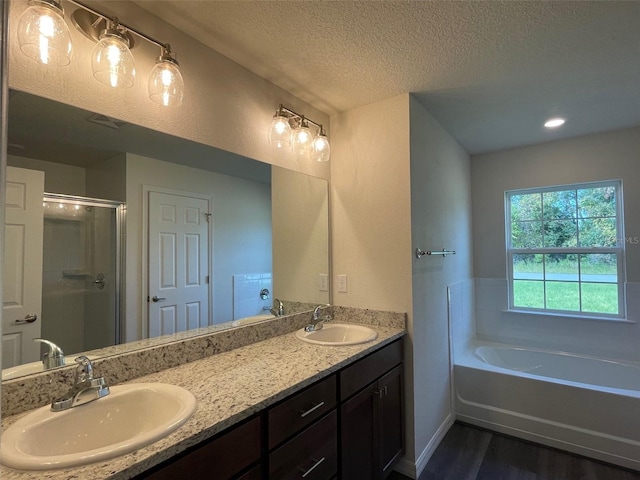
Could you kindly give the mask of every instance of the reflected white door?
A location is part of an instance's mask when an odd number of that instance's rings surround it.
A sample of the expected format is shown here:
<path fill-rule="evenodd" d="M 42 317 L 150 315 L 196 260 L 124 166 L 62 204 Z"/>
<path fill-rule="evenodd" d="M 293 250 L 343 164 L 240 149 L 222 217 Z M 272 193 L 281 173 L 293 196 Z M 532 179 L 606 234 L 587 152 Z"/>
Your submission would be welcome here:
<path fill-rule="evenodd" d="M 209 201 L 201 198 L 149 191 L 148 235 L 149 243 L 148 273 L 149 285 L 148 331 L 149 337 L 170 334 L 209 325 L 209 291 L 208 276 L 209 226 L 208 221 Z"/>
<path fill-rule="evenodd" d="M 2 367 L 5 368 L 27 362 L 37 361 L 40 356 L 40 345 L 32 341 L 41 335 L 42 281 L 44 172 L 11 167 L 7 167 L 5 210 L 5 227 L 2 330 Z"/>

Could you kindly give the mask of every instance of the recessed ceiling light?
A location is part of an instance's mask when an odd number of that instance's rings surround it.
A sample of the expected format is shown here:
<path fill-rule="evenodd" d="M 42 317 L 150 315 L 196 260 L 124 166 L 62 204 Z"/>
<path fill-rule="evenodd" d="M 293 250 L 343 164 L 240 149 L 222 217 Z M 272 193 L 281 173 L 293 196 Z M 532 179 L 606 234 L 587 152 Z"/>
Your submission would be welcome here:
<path fill-rule="evenodd" d="M 565 123 L 565 119 L 561 118 L 551 118 L 544 123 L 545 128 L 556 128 L 561 126 Z"/>

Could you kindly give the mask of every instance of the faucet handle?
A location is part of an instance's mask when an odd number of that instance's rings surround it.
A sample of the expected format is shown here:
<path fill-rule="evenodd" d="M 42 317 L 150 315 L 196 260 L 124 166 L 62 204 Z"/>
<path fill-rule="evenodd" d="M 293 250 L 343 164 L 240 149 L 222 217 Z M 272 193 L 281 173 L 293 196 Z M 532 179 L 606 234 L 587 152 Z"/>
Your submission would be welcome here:
<path fill-rule="evenodd" d="M 76 384 L 93 379 L 93 366 L 91 362 L 88 357 L 84 356 L 80 356 L 75 359 L 77 364 L 75 378 L 75 382 Z"/>

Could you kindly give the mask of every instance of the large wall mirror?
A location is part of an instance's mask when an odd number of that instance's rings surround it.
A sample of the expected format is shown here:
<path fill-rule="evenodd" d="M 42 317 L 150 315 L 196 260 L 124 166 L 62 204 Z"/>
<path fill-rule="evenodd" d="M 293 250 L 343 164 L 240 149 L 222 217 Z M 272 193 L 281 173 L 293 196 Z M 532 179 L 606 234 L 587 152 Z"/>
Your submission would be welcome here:
<path fill-rule="evenodd" d="M 9 99 L 6 246 L 12 252 L 5 257 L 2 361 L 4 373 L 20 363 L 41 371 L 41 356 L 51 348 L 32 338 L 41 337 L 58 345 L 71 360 L 79 352 L 93 351 L 98 356 L 140 347 L 140 339 L 173 340 L 172 333 L 232 328 L 251 322 L 299 312 L 330 301 L 327 278 L 329 273 L 328 186 L 325 180 L 281 168 L 12 89 Z M 32 373 L 25 366 L 17 375 Z"/>

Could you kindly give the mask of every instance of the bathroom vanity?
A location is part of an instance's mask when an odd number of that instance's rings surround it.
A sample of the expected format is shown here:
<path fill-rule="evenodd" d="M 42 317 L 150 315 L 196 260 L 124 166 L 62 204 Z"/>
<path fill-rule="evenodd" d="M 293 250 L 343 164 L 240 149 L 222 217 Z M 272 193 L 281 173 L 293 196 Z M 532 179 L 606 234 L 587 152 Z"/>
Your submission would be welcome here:
<path fill-rule="evenodd" d="M 399 339 L 259 413 L 251 419 L 188 451 L 137 477 L 137 480 L 168 480 L 179 478 L 181 473 L 188 472 L 191 479 L 294 479 L 329 480 L 339 477 L 346 480 L 383 479 L 404 452 L 403 409 L 402 339 Z"/>
<path fill-rule="evenodd" d="M 179 386 L 191 392 L 197 400 L 196 410 L 183 426 L 167 436 L 145 447 L 110 460 L 64 469 L 22 471 L 0 466 L 0 477 L 9 480 L 39 478 L 58 480 L 71 478 L 122 479 L 206 478 L 278 479 L 301 478 L 309 479 L 358 478 L 383 478 L 403 452 L 403 429 L 402 344 L 405 331 L 405 315 L 400 313 L 390 324 L 364 310 L 346 317 L 338 313 L 341 321 L 367 324 L 377 332 L 377 339 L 366 343 L 347 346 L 328 346 L 305 343 L 296 338 L 294 331 L 261 338 L 253 337 L 261 330 L 274 330 L 277 323 L 292 324 L 292 318 L 283 318 L 251 327 L 244 327 L 223 336 L 236 342 L 239 334 L 254 338 L 252 343 L 128 380 L 122 385 L 158 382 Z M 192 341 L 194 349 L 216 344 L 215 338 L 200 337 Z M 99 373 L 109 378 L 108 364 L 115 370 L 115 359 L 95 366 Z M 142 368 L 155 351 L 143 350 L 135 353 Z M 4 429 L 25 415 L 19 413 L 2 419 Z M 121 364 L 131 366 L 133 361 L 127 357 Z"/>

